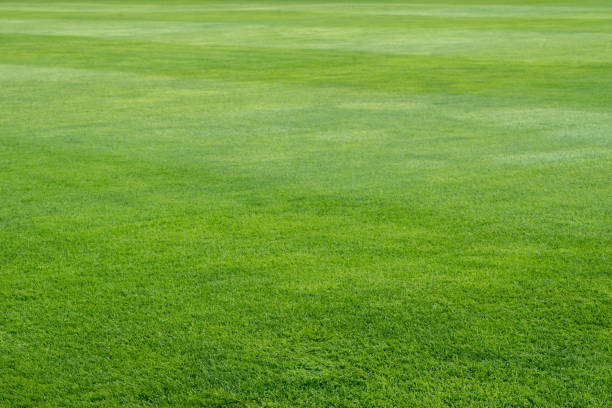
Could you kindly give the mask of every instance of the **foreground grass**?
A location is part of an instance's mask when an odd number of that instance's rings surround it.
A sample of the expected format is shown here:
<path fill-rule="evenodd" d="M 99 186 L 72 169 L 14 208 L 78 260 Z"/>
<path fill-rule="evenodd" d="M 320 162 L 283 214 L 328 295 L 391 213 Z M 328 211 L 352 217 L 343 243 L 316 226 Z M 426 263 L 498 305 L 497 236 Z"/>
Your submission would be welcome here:
<path fill-rule="evenodd" d="M 609 406 L 612 399 L 611 281 L 612 209 L 612 8 L 608 1 L 480 1 L 450 2 L 117 2 L 0 2 L 0 406 L 565 406 Z"/>

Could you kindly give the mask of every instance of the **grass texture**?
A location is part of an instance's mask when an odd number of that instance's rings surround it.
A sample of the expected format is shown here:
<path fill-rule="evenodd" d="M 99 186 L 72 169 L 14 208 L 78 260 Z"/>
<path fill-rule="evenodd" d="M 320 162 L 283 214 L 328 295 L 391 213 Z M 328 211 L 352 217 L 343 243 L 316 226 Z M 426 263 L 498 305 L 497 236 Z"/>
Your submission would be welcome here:
<path fill-rule="evenodd" d="M 612 10 L 610 0 L 318 1 L 14 1 L 0 1 L 0 406 L 5 407 L 227 407 L 603 407 L 612 405 Z"/>

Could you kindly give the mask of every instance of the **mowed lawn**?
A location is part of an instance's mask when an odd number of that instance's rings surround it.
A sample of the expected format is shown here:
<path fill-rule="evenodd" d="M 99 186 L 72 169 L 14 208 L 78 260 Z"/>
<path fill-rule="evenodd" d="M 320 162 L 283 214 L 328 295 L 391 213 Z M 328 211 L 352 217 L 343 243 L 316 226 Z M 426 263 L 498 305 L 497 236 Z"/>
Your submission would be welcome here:
<path fill-rule="evenodd" d="M 608 0 L 244 1 L 25 1 L 0 1 L 0 407 L 145 407 L 150 406 L 267 407 L 612 407 L 612 3 Z"/>

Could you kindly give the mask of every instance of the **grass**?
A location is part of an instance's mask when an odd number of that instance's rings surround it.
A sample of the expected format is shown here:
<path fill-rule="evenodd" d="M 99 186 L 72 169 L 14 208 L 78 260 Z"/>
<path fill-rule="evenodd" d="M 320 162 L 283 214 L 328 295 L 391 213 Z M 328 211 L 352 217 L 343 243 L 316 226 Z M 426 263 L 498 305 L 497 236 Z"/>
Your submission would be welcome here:
<path fill-rule="evenodd" d="M 120 406 L 369 407 L 612 407 L 612 6 L 608 0 L 370 1 L 125 1 L 0 1 L 0 407 Z"/>

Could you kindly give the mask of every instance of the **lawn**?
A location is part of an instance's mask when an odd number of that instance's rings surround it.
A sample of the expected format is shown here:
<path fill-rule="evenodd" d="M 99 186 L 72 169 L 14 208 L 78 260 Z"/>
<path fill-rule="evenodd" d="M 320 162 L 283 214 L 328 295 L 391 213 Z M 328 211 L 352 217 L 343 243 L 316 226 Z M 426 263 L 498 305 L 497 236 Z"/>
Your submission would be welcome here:
<path fill-rule="evenodd" d="M 0 407 L 599 407 L 612 406 L 612 4 L 611 0 L 239 1 L 150 0 L 0 1 Z"/>

